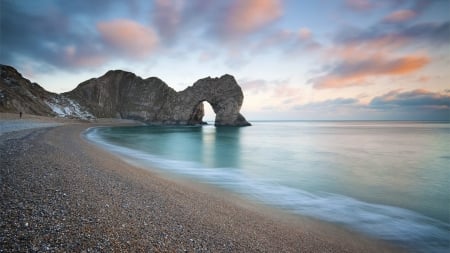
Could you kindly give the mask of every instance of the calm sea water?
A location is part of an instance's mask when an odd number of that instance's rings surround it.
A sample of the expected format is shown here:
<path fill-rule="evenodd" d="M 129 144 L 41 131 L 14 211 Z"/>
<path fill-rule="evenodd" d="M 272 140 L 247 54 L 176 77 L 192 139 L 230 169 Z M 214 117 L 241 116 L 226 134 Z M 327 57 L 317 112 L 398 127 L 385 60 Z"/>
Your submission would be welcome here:
<path fill-rule="evenodd" d="M 193 127 L 150 127 L 146 126 L 130 127 L 98 128 L 90 129 L 87 137 L 134 162 L 210 184 L 240 194 L 245 197 L 298 214 L 304 215 L 335 223 L 380 239 L 387 240 L 420 252 L 448 252 L 450 245 L 450 123 L 412 122 L 253 122 L 253 126 L 242 128 L 217 128 L 213 126 Z"/>

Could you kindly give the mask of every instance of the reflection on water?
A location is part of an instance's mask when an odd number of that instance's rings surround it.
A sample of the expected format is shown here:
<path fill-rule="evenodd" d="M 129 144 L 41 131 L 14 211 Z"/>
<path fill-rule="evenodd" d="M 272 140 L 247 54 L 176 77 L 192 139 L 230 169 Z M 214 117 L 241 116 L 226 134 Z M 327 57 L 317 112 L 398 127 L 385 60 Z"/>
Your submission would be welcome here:
<path fill-rule="evenodd" d="M 450 124 L 398 122 L 266 122 L 256 123 L 250 128 L 216 128 L 212 126 L 196 127 L 128 127 L 95 129 L 88 134 L 89 138 L 102 143 L 109 148 L 144 164 L 150 164 L 165 170 L 207 182 L 289 211 L 345 225 L 354 229 L 379 238 L 394 241 L 422 252 L 446 252 L 449 246 L 449 235 L 450 172 L 449 168 Z"/>
<path fill-rule="evenodd" d="M 223 167 L 232 168 L 240 168 L 241 166 L 240 162 L 241 158 L 240 137 L 240 128 L 226 127 L 202 127 L 202 135 L 203 161 L 208 161 L 203 163 L 209 167 L 225 168 Z"/>

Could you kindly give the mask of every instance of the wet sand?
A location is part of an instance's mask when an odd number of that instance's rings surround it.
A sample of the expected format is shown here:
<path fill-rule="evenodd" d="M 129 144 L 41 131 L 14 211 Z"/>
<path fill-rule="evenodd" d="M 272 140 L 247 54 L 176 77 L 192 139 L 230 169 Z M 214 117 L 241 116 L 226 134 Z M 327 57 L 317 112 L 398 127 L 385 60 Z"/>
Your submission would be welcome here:
<path fill-rule="evenodd" d="M 304 218 L 299 218 L 244 201 L 234 196 L 191 182 L 182 182 L 164 177 L 157 173 L 133 166 L 84 139 L 81 133 L 89 127 L 119 122 L 106 120 L 96 124 L 67 120 L 57 127 L 39 128 L 11 132 L 0 136 L 0 251 L 10 252 L 25 251 L 109 252 L 114 251 L 141 252 L 399 252 L 396 248 L 334 226 Z M 39 118 L 48 123 L 54 119 Z"/>

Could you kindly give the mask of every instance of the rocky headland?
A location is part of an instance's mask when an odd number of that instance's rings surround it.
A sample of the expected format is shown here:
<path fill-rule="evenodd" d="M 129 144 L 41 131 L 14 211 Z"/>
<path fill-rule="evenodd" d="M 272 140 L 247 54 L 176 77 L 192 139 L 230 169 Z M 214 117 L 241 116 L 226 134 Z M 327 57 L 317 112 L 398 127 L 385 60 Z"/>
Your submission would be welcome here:
<path fill-rule="evenodd" d="M 183 91 L 177 92 L 157 77 L 152 77 L 144 79 L 130 72 L 119 70 L 109 71 L 101 77 L 93 78 L 81 83 L 72 91 L 60 94 L 48 92 L 40 86 L 23 77 L 17 70 L 10 66 L 0 65 L 0 112 L 20 112 L 37 115 L 85 119 L 104 118 L 114 118 L 138 120 L 150 125 L 194 125 L 203 123 L 204 110 L 203 101 L 210 103 L 216 115 L 215 126 L 246 126 L 251 125 L 240 113 L 244 97 L 241 87 L 237 83 L 234 77 L 230 75 L 224 75 L 219 78 L 208 77 L 199 80 Z"/>

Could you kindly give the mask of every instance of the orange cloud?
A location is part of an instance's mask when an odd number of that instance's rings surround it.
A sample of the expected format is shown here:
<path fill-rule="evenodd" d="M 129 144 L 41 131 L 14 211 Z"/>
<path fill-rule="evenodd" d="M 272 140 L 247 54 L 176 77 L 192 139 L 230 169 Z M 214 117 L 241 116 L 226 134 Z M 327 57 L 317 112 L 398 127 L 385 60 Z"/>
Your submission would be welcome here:
<path fill-rule="evenodd" d="M 407 21 L 416 17 L 417 15 L 418 14 L 414 11 L 410 10 L 400 10 L 392 13 L 385 17 L 384 20 L 386 22 L 395 23 Z"/>
<path fill-rule="evenodd" d="M 150 54 L 156 47 L 158 43 L 158 38 L 155 32 L 150 28 L 140 25 L 140 24 L 130 20 L 120 19 L 110 21 L 97 23 L 97 28 L 104 42 L 113 48 L 128 56 L 136 58 L 141 58 Z"/>
<path fill-rule="evenodd" d="M 371 78 L 382 76 L 397 75 L 405 75 L 417 71 L 422 68 L 430 62 L 429 56 L 422 56 L 410 55 L 394 59 L 388 59 L 382 56 L 355 61 L 349 60 L 339 63 L 330 73 L 325 76 L 320 77 L 313 80 L 315 88 L 319 89 L 332 88 L 340 88 L 365 84 Z"/>
<path fill-rule="evenodd" d="M 248 33 L 258 29 L 279 18 L 282 14 L 282 5 L 280 0 L 249 0 L 245 1 L 235 1 L 231 7 L 229 14 L 226 21 L 226 32 L 232 35 L 236 35 Z"/>
<path fill-rule="evenodd" d="M 398 75 L 402 75 L 410 73 L 420 69 L 429 63 L 430 61 L 429 57 L 423 56 L 406 56 L 391 62 L 387 64 L 385 68 L 381 69 L 380 74 Z"/>

